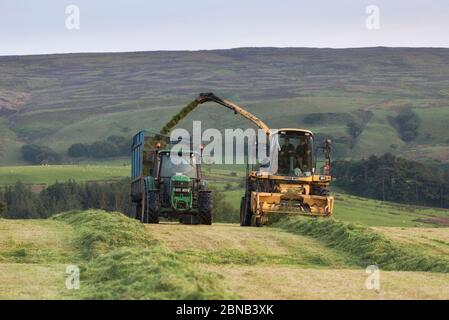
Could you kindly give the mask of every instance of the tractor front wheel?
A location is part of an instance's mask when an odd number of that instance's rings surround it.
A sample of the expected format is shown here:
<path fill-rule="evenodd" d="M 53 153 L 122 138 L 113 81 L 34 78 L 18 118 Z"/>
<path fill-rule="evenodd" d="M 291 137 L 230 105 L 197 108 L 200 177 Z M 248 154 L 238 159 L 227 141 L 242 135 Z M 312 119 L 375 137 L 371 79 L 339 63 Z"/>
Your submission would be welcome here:
<path fill-rule="evenodd" d="M 199 193 L 198 205 L 199 213 L 199 219 L 201 224 L 211 225 L 212 223 L 212 193 L 209 191 L 203 191 Z"/>

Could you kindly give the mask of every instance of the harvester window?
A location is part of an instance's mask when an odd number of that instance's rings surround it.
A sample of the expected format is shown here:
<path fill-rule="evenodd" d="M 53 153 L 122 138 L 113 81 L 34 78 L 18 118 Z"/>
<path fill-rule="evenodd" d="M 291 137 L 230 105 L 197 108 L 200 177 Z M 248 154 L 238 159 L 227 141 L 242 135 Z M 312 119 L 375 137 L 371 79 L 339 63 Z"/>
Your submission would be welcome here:
<path fill-rule="evenodd" d="M 306 176 L 312 174 L 312 154 L 313 140 L 311 135 L 303 132 L 281 132 L 279 136 L 279 140 L 281 143 L 278 160 L 278 174 L 297 176 Z"/>
<path fill-rule="evenodd" d="M 279 173 L 288 174 L 289 170 L 291 166 L 291 163 L 294 159 L 294 149 L 295 151 L 294 145 L 290 142 L 290 138 L 288 137 L 284 137 L 280 148 L 278 160 L 279 162 L 278 166 L 279 168 Z"/>

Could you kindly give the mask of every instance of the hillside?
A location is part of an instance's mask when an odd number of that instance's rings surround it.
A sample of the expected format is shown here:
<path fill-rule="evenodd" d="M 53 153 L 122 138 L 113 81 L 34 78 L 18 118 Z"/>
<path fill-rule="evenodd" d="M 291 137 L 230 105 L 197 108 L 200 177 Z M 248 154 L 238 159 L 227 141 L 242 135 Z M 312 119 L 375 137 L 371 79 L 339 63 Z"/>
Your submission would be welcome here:
<path fill-rule="evenodd" d="M 47 220 L 0 220 L 0 299 L 30 298 L 39 299 L 188 299 L 423 299 L 448 299 L 449 268 L 447 228 L 390 227 L 386 219 L 378 221 L 382 226 L 354 225 L 331 219 L 322 220 L 293 218 L 264 228 L 243 228 L 235 224 L 215 224 L 211 226 L 190 226 L 164 222 L 158 225 L 143 225 L 118 213 L 107 213 L 96 209 L 82 212 L 72 211 Z M 365 267 L 376 263 L 381 269 L 381 289 L 369 291 L 365 286 L 367 276 Z M 66 265 L 79 265 L 81 272 L 80 290 L 65 289 Z M 370 210 L 366 215 L 376 215 Z"/>
<path fill-rule="evenodd" d="M 129 136 L 141 128 L 159 129 L 162 124 L 200 92 L 211 91 L 242 104 L 273 127 L 308 127 L 319 133 L 330 135 L 338 142 L 339 154 L 344 157 L 361 157 L 376 153 L 391 152 L 404 155 L 411 159 L 437 159 L 447 161 L 449 153 L 449 141 L 445 130 L 449 119 L 449 49 L 378 48 L 354 49 L 260 48 L 183 52 L 158 52 L 78 54 L 0 57 L 0 164 L 20 164 L 20 148 L 23 143 L 35 143 L 47 145 L 64 155 L 71 143 L 99 141 L 110 135 Z M 225 110 L 216 109 L 212 112 L 203 107 L 193 113 L 185 122 L 195 119 L 203 120 L 203 127 L 233 128 L 248 126 L 245 122 Z M 410 107 L 421 118 L 417 136 L 411 143 L 402 140 L 391 120 L 403 107 Z M 351 122 L 357 122 L 363 131 L 351 141 L 347 126 Z"/>

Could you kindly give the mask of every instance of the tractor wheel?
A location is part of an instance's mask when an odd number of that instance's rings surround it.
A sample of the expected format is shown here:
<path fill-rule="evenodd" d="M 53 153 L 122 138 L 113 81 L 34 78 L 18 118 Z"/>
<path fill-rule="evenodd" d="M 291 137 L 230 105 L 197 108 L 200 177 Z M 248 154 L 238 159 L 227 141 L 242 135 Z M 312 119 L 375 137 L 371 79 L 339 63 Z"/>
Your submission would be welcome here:
<path fill-rule="evenodd" d="M 211 225 L 212 223 L 212 193 L 209 191 L 203 191 L 199 193 L 198 205 L 199 213 L 198 215 L 201 224 Z"/>
<path fill-rule="evenodd" d="M 142 208 L 141 204 L 137 205 L 139 204 L 134 204 L 133 207 L 133 212 L 135 219 L 136 219 L 140 221 L 142 220 L 141 213 L 142 215 Z"/>
<path fill-rule="evenodd" d="M 147 192 L 146 199 L 145 210 L 143 222 L 146 223 L 151 223 L 155 224 L 159 223 L 160 201 L 159 195 L 159 191 L 157 190 L 151 190 Z"/>
<path fill-rule="evenodd" d="M 240 225 L 243 226 L 251 226 L 251 222 L 252 214 L 250 210 L 250 204 L 247 202 L 246 197 L 242 197 L 241 201 L 240 212 Z M 245 207 L 246 204 L 246 209 Z"/>

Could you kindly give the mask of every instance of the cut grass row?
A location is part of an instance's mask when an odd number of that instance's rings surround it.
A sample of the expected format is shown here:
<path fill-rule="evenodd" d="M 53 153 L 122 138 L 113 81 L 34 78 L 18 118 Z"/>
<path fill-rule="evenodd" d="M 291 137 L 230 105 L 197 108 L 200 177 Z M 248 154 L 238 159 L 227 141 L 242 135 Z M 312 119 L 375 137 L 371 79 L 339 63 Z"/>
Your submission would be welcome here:
<path fill-rule="evenodd" d="M 236 224 L 215 224 L 211 226 L 188 226 L 175 223 L 162 223 L 158 225 L 143 225 L 118 213 L 109 213 L 97 210 L 68 212 L 47 220 L 0 220 L 0 298 L 69 299 L 199 299 L 227 297 L 249 299 L 342 299 L 346 298 L 367 299 L 430 298 L 447 299 L 449 273 L 390 271 L 381 263 L 381 291 L 366 290 L 365 264 L 381 261 L 374 255 L 394 249 L 399 262 L 404 262 L 403 249 L 414 259 L 433 254 L 433 261 L 442 251 L 429 250 L 428 245 L 436 241 L 442 245 L 447 244 L 447 234 L 444 228 L 402 228 L 380 227 L 373 228 L 340 226 L 318 227 L 317 234 L 307 234 L 296 227 L 270 228 L 243 228 Z M 64 270 L 68 264 L 81 266 L 81 290 L 67 290 L 64 285 L 67 275 Z M 403 236 L 415 243 L 425 235 L 426 247 L 410 251 L 410 243 L 402 240 Z M 371 256 L 362 262 L 360 250 Z M 392 239 L 398 230 L 402 231 L 401 237 Z M 380 237 L 373 237 L 373 233 L 382 233 Z M 385 240 L 389 245 L 377 240 Z"/>
<path fill-rule="evenodd" d="M 76 258 L 72 256 L 73 251 L 71 245 L 73 230 L 68 224 L 57 221 L 45 220 L 12 220 L 0 219 L 0 299 L 63 299 L 72 298 L 73 290 L 67 290 L 65 286 L 65 280 L 67 276 L 65 272 L 67 265 L 77 264 Z"/>
<path fill-rule="evenodd" d="M 364 267 L 371 265 L 376 265 L 381 268 L 387 270 L 414 271 L 439 272 L 449 273 L 449 261 L 448 257 L 432 255 L 401 243 L 392 240 L 368 227 L 344 222 L 333 219 L 310 219 L 302 217 L 291 217 L 279 221 L 273 225 L 293 233 L 314 237 L 330 247 L 352 255 L 355 264 Z"/>
<path fill-rule="evenodd" d="M 170 250 L 183 255 L 201 270 L 216 272 L 223 276 L 222 281 L 228 289 L 237 293 L 243 299 L 448 299 L 448 281 L 449 273 L 389 271 L 381 269 L 381 290 L 367 290 L 365 285 L 367 277 L 365 268 L 357 265 L 352 254 L 330 246 L 319 239 L 278 228 L 243 228 L 236 224 L 215 224 L 211 226 L 187 226 L 174 223 L 162 223 L 158 225 L 146 225 L 147 232 L 154 236 Z M 442 232 L 442 228 L 432 228 Z"/>
<path fill-rule="evenodd" d="M 175 223 L 163 223 L 158 225 L 146 225 L 147 231 L 165 245 L 168 249 L 181 255 L 191 262 L 196 264 L 254 266 L 287 266 L 295 268 L 331 268 L 340 269 L 356 266 L 351 263 L 349 256 L 334 249 L 327 247 L 314 238 L 289 233 L 283 230 L 271 228 L 243 228 L 236 224 L 228 224 L 216 223 L 211 226 L 188 226 Z"/>
<path fill-rule="evenodd" d="M 143 225 L 136 221 L 126 217 L 119 213 L 109 213 L 98 210 L 68 212 L 55 216 L 54 219 L 65 222 L 73 226 L 76 231 L 74 245 L 82 262 L 82 281 L 79 298 L 96 299 L 209 299 L 232 298 L 221 286 L 219 276 L 211 272 L 201 272 L 192 267 L 187 260 L 178 254 L 169 251 L 161 244 L 146 233 Z"/>

